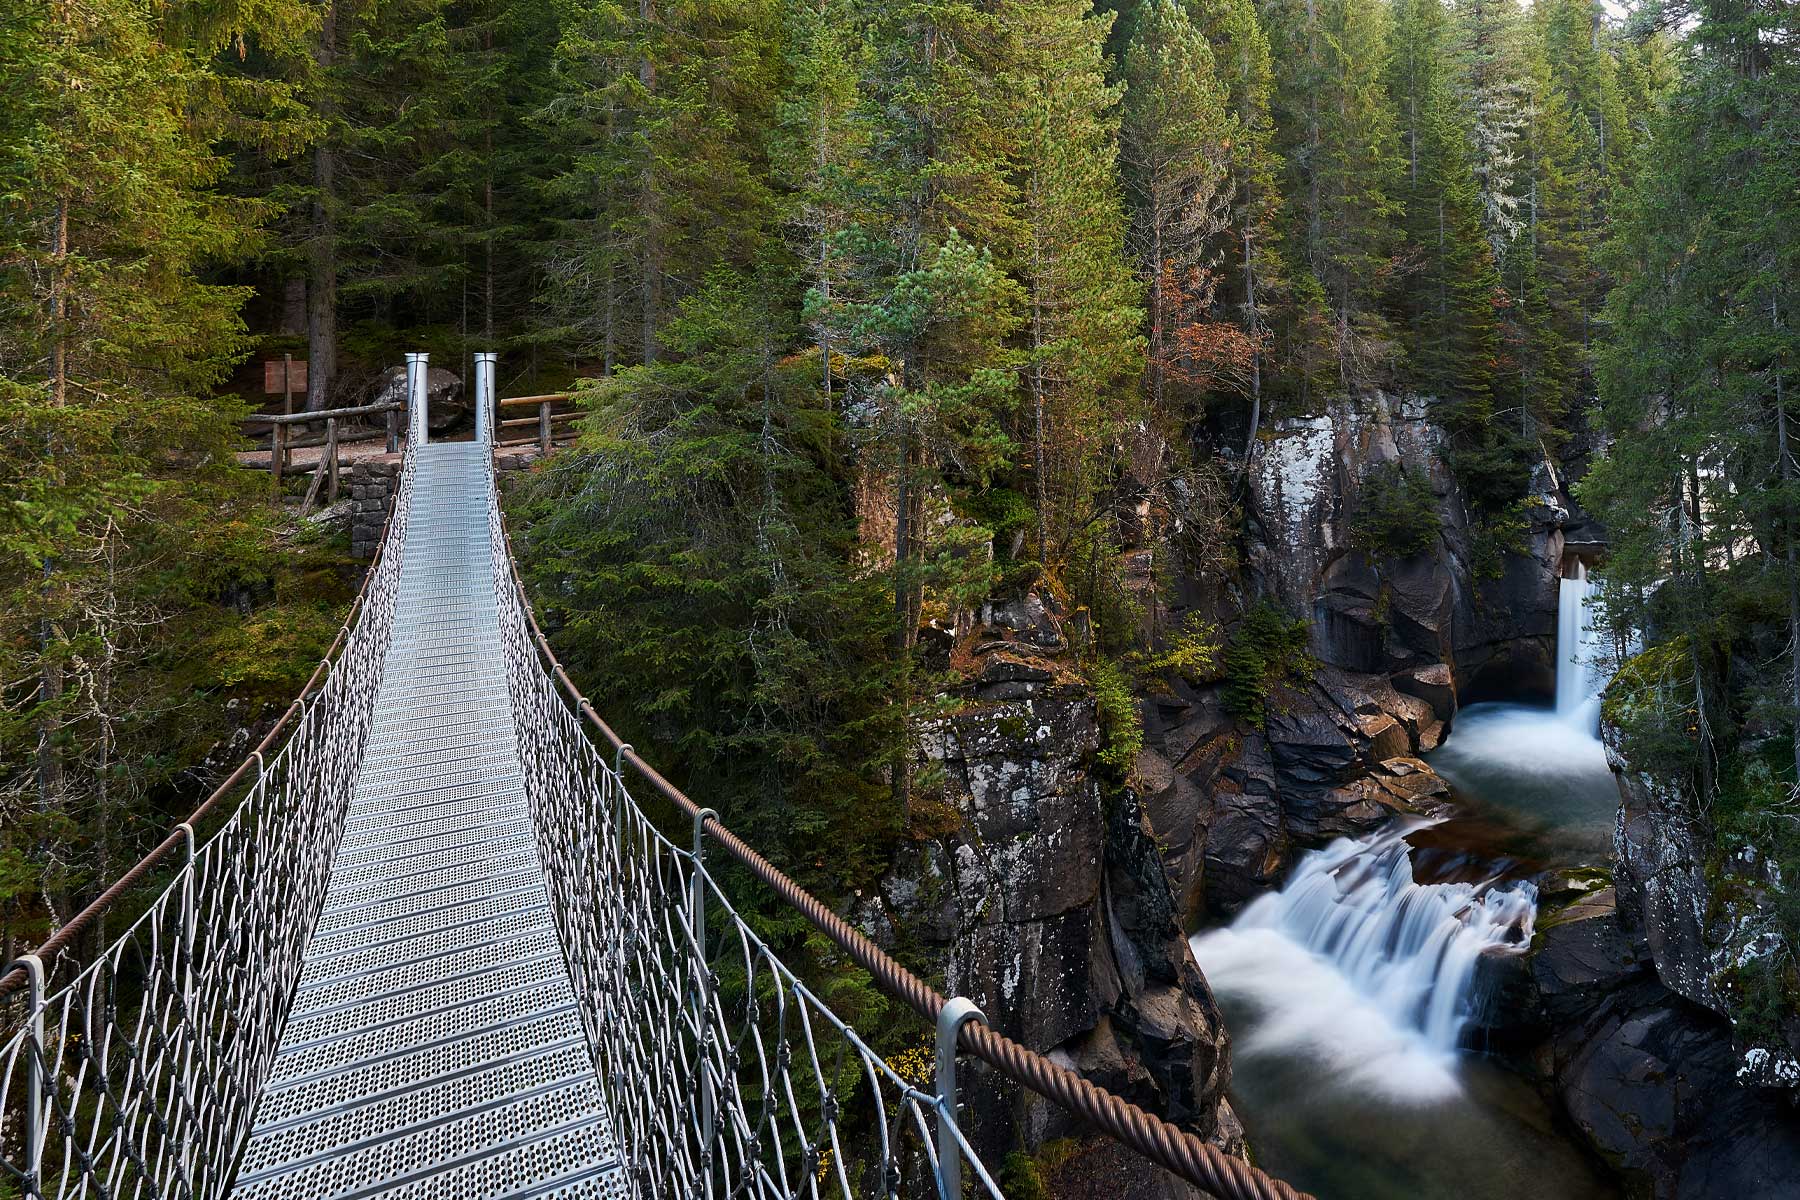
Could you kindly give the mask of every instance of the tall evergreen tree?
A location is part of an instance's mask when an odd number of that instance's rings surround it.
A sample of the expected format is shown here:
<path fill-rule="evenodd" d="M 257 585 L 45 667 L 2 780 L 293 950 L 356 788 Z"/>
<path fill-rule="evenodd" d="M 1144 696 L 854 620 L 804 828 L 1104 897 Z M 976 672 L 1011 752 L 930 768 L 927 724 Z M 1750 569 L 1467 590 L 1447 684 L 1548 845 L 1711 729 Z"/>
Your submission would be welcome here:
<path fill-rule="evenodd" d="M 1211 326 L 1208 312 L 1216 298 L 1216 270 L 1231 225 L 1233 192 L 1231 147 L 1236 127 L 1226 110 L 1226 93 L 1215 73 L 1211 47 L 1189 19 L 1179 0 L 1152 0 L 1139 9 L 1121 71 L 1126 87 L 1121 156 L 1132 207 L 1132 245 L 1146 289 L 1148 328 L 1148 393 L 1155 412 L 1171 413 L 1183 395 L 1210 381 L 1216 367 L 1248 366 L 1248 355 L 1228 343 L 1223 356 L 1197 354 L 1210 339 L 1196 339 L 1190 331 Z"/>
<path fill-rule="evenodd" d="M 1379 309 L 1392 269 L 1394 196 L 1400 166 L 1391 106 L 1384 83 L 1388 50 L 1386 10 L 1371 0 L 1276 0 L 1266 8 L 1273 58 L 1278 66 L 1278 148 L 1288 171 L 1287 245 L 1296 270 L 1305 269 L 1306 278 L 1296 278 L 1296 306 L 1288 345 L 1301 371 L 1316 379 L 1324 365 L 1339 386 L 1354 388 L 1380 380 L 1394 357 L 1393 337 Z"/>
<path fill-rule="evenodd" d="M 1708 803 L 1724 786 L 1745 787 L 1743 725 L 1786 728 L 1793 777 L 1800 774 L 1800 472 L 1795 471 L 1793 365 L 1800 356 L 1800 332 L 1793 319 L 1800 265 L 1800 196 L 1792 186 L 1800 167 L 1793 133 L 1800 128 L 1800 32 L 1789 13 L 1729 0 L 1701 5 L 1692 39 L 1696 55 L 1624 197 L 1610 263 L 1620 282 L 1607 302 L 1611 335 L 1600 362 L 1602 419 L 1616 439 L 1582 488 L 1582 495 L 1614 529 L 1614 553 L 1607 570 L 1609 611 L 1617 628 L 1654 635 L 1661 646 L 1632 676 L 1624 714 L 1635 762 L 1691 783 Z M 1786 624 L 1779 689 L 1745 689 L 1743 657 L 1734 644 L 1759 609 Z"/>
<path fill-rule="evenodd" d="M 1089 524 L 1097 487 L 1110 478 L 1108 450 L 1135 415 L 1129 398 L 1142 360 L 1136 288 L 1124 252 L 1125 220 L 1116 171 L 1119 89 L 1106 84 L 1103 46 L 1112 18 L 1093 16 L 1089 0 L 1019 0 L 1003 8 L 1002 19 L 1010 34 L 1005 86 L 1020 108 L 1019 143 L 1012 156 L 1018 188 L 1019 272 L 1027 303 L 1025 374 L 1037 558 L 1047 566 L 1072 533 Z"/>
<path fill-rule="evenodd" d="M 1253 0 L 1189 0 L 1188 11 L 1213 48 L 1214 60 L 1227 92 L 1227 107 L 1237 129 L 1232 145 L 1233 240 L 1237 250 L 1225 256 L 1221 270 L 1223 295 L 1237 308 L 1239 323 L 1251 346 L 1247 389 L 1250 401 L 1244 459 L 1253 455 L 1261 422 L 1270 329 L 1282 306 L 1286 282 L 1279 241 L 1281 163 L 1274 149 L 1275 131 L 1272 103 L 1274 76 L 1269 43 Z"/>
<path fill-rule="evenodd" d="M 85 883 L 119 868 L 127 819 L 141 811 L 154 769 L 124 753 L 130 736 L 159 715 L 131 687 L 132 669 L 156 651 L 156 632 L 183 603 L 240 562 L 253 527 L 215 518 L 239 496 L 233 454 L 238 403 L 212 393 L 249 344 L 239 313 L 247 289 L 215 282 L 215 273 L 258 248 L 272 204 L 226 193 L 232 136 L 294 142 L 288 89 L 233 76 L 217 66 L 221 51 L 246 42 L 291 55 L 308 30 L 304 10 L 278 3 L 251 15 L 268 24 L 239 25 L 243 13 L 188 12 L 155 0 L 98 0 L 81 5 L 23 3 L 0 10 L 0 598 L 1 745 L 9 761 L 32 763 L 0 784 L 0 876 L 28 837 L 39 869 L 32 882 L 53 923 L 66 919 Z M 0 917 L 10 944 L 14 896 L 0 894 Z"/>
<path fill-rule="evenodd" d="M 1396 0 L 1389 80 L 1404 163 L 1404 181 L 1398 191 L 1402 208 L 1401 222 L 1411 268 L 1400 282 L 1399 307 L 1408 327 L 1407 348 L 1414 384 L 1449 401 L 1451 424 L 1476 435 L 1492 420 L 1492 384 L 1498 349 L 1495 309 L 1498 280 L 1480 222 L 1479 189 L 1467 156 L 1467 145 L 1448 76 L 1448 26 L 1439 0 Z"/>

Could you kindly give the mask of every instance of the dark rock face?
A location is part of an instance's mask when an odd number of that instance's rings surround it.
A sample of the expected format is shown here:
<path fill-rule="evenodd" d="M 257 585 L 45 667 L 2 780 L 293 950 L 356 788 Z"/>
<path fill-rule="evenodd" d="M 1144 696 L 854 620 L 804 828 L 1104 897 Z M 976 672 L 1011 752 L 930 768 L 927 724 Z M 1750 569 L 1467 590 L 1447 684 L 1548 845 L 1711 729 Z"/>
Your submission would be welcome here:
<path fill-rule="evenodd" d="M 1564 545 L 1562 527 L 1572 520 L 1549 467 L 1541 468 L 1524 553 L 1504 555 L 1498 578 L 1476 578 L 1475 536 L 1452 478 L 1440 462 L 1441 431 L 1428 418 L 1428 399 L 1377 394 L 1333 400 L 1322 415 L 1280 420 L 1251 468 L 1248 505 L 1252 591 L 1273 597 L 1293 615 L 1312 621 L 1314 653 L 1322 660 L 1350 672 L 1395 677 L 1448 664 L 1456 688 L 1476 692 L 1551 692 L 1553 685 L 1558 573 Z M 1441 535 L 1435 550 L 1407 558 L 1374 560 L 1353 545 L 1358 494 L 1369 471 L 1393 463 L 1428 480 L 1436 499 Z M 1451 697 L 1427 695 L 1442 720 L 1452 715 Z"/>
<path fill-rule="evenodd" d="M 1619 917 L 1613 888 L 1605 888 L 1543 918 L 1531 954 L 1484 959 L 1479 968 L 1488 1045 L 1534 1064 L 1585 1141 L 1617 1172 L 1633 1200 L 1709 1200 L 1716 1197 L 1761 1198 L 1800 1193 L 1800 1113 L 1784 1093 L 1741 1086 L 1729 1024 L 1672 992 L 1658 979 L 1650 950 Z"/>
<path fill-rule="evenodd" d="M 1744 1018 L 1743 1000 L 1733 981 L 1781 948 L 1772 910 L 1786 885 L 1771 866 L 1747 846 L 1708 872 L 1708 855 L 1716 855 L 1713 835 L 1688 795 L 1629 766 L 1622 757 L 1617 730 L 1608 725 L 1602 731 L 1622 789 L 1614 845 L 1621 917 L 1647 947 L 1661 983 L 1676 994 L 1737 1024 Z M 1779 1036 L 1740 1037 L 1737 1074 L 1743 1084 L 1800 1091 L 1800 1012 L 1790 1012 L 1780 1024 Z"/>
<path fill-rule="evenodd" d="M 941 965 L 946 992 L 970 996 L 998 1030 L 1034 1049 L 1049 1053 L 1118 1093 L 1208 1137 L 1223 1137 L 1236 1123 L 1220 1119 L 1229 1072 L 1228 1044 L 1216 1004 L 1192 957 L 1142 801 L 1131 792 L 1106 800 L 1089 770 L 1100 740 L 1093 701 L 1085 690 L 1051 683 L 1048 668 L 991 660 L 972 690 L 977 698 L 1017 686 L 1032 689 L 1027 697 L 979 699 L 925 730 L 919 750 L 942 783 L 941 793 L 916 799 L 955 813 L 956 831 L 912 844 L 854 915 L 876 940 L 891 945 L 903 939 Z M 976 1136 L 997 1162 L 1007 1149 L 1082 1133 L 1059 1109 L 979 1070 L 967 1083 L 970 1110 L 982 1115 Z"/>
<path fill-rule="evenodd" d="M 1146 704 L 1146 747 L 1137 764 L 1150 824 L 1161 843 L 1184 925 L 1192 927 L 1202 915 L 1227 916 L 1276 884 L 1297 853 L 1340 837 L 1364 835 L 1385 824 L 1397 813 L 1433 812 L 1447 797 L 1447 786 L 1416 756 L 1437 746 L 1444 728 L 1427 702 L 1396 690 L 1381 677 L 1359 676 L 1325 665 L 1308 684 L 1283 692 L 1261 732 L 1231 720 L 1212 691 L 1188 688 Z"/>

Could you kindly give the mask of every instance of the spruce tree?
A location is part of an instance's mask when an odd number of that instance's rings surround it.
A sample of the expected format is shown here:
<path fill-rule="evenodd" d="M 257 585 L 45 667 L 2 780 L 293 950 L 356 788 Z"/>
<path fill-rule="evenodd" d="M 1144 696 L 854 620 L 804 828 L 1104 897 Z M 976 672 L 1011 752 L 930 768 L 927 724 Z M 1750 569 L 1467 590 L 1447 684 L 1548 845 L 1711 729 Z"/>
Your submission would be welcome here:
<path fill-rule="evenodd" d="M 1404 181 L 1398 191 L 1402 209 L 1401 222 L 1411 270 L 1400 282 L 1399 308 L 1407 326 L 1407 349 L 1413 385 L 1446 401 L 1448 422 L 1459 434 L 1481 438 L 1493 417 L 1492 388 L 1498 348 L 1495 308 L 1498 280 L 1480 219 L 1479 187 L 1467 159 L 1467 142 L 1448 79 L 1448 25 L 1439 0 L 1396 0 L 1389 80 L 1404 163 Z"/>
<path fill-rule="evenodd" d="M 1020 1 L 1001 10 L 1010 37 L 1003 87 L 1019 107 L 1019 142 L 1012 155 L 1018 188 L 1019 274 L 1029 308 L 1024 333 L 1031 491 L 1036 512 L 1035 556 L 1046 566 L 1063 552 L 1067 538 L 1090 521 L 1097 490 L 1111 479 L 1108 451 L 1135 416 L 1131 398 L 1142 362 L 1137 289 L 1124 252 L 1125 217 L 1116 172 L 1119 89 L 1106 84 L 1103 46 L 1112 19 L 1092 15 L 1090 0 Z"/>
<path fill-rule="evenodd" d="M 1231 145 L 1236 126 L 1226 111 L 1226 92 L 1215 74 L 1211 48 L 1177 0 L 1153 0 L 1139 9 L 1121 70 L 1126 87 L 1121 156 L 1132 209 L 1132 248 L 1145 286 L 1148 327 L 1148 393 L 1154 412 L 1169 414 L 1195 385 L 1209 383 L 1217 367 L 1229 371 L 1249 366 L 1241 337 L 1217 361 L 1195 361 L 1198 340 L 1188 331 L 1215 324 L 1208 315 L 1216 294 L 1215 268 L 1224 251 L 1232 217 Z"/>
<path fill-rule="evenodd" d="M 1248 391 L 1250 401 L 1244 459 L 1253 455 L 1261 422 L 1270 329 L 1284 308 L 1285 277 L 1279 241 L 1281 163 L 1274 149 L 1275 131 L 1271 94 L 1275 82 L 1269 43 L 1253 0 L 1189 0 L 1188 12 L 1212 47 L 1215 64 L 1227 91 L 1227 107 L 1237 129 L 1232 145 L 1232 237 L 1236 252 L 1225 254 L 1220 268 L 1222 296 L 1237 309 L 1239 323 L 1251 345 Z"/>
<path fill-rule="evenodd" d="M 254 45 L 290 55 L 308 30 L 304 9 L 270 4 L 249 27 L 149 0 L 97 0 L 86 5 L 14 4 L 0 10 L 0 598 L 0 678 L 7 682 L 0 740 L 8 762 L 29 763 L 0 786 L 0 869 L 29 841 L 39 865 L 31 890 L 46 902 L 51 923 L 66 920 L 90 880 L 111 878 L 125 860 L 128 823 L 145 805 L 155 756 L 127 754 L 133 733 L 156 721 L 159 702 L 131 691 L 135 668 L 155 654 L 169 616 L 226 575 L 257 542 L 233 460 L 240 403 L 213 393 L 249 345 L 239 311 L 248 289 L 219 282 L 216 275 L 258 249 L 273 204 L 227 193 L 228 151 L 293 143 L 286 89 L 230 75 L 217 65 L 227 47 Z M 14 896 L 0 894 L 9 938 Z"/>
<path fill-rule="evenodd" d="M 1276 0 L 1266 9 L 1277 82 L 1278 148 L 1287 167 L 1287 245 L 1296 271 L 1304 270 L 1308 278 L 1295 278 L 1296 300 L 1289 337 L 1290 353 L 1309 380 L 1334 379 L 1339 386 L 1354 389 L 1382 380 L 1396 354 L 1391 332 L 1379 309 L 1391 270 L 1400 164 L 1391 105 L 1385 86 L 1388 29 L 1385 9 L 1371 0 Z"/>

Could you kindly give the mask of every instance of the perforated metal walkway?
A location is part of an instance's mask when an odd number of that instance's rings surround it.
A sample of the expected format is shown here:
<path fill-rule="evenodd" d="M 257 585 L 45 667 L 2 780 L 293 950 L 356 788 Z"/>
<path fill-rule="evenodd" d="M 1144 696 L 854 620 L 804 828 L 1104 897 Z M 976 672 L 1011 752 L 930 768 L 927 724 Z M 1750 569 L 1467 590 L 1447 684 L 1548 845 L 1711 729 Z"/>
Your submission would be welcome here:
<path fill-rule="evenodd" d="M 526 804 L 497 622 L 487 517 L 488 464 L 483 446 L 454 442 L 421 447 L 404 552 L 396 621 L 357 790 L 279 1053 L 232 1195 L 240 1200 L 624 1196 L 624 1186 L 555 930 Z"/>

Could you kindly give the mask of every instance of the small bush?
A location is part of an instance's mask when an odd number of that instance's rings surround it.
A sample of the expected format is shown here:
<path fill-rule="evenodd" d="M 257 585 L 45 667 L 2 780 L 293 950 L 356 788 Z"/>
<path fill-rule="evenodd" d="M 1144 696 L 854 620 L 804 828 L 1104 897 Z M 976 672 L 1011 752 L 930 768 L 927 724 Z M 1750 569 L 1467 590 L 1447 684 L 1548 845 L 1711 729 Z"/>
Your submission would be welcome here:
<path fill-rule="evenodd" d="M 1180 628 L 1166 636 L 1164 650 L 1144 656 L 1140 662 L 1145 675 L 1154 676 L 1172 672 L 1192 684 L 1200 684 L 1217 678 L 1220 639 L 1218 627 L 1195 613 L 1189 613 L 1184 618 Z"/>
<path fill-rule="evenodd" d="M 1351 523 L 1352 543 L 1370 557 L 1409 558 L 1435 549 L 1441 530 L 1441 519 L 1430 483 L 1421 471 L 1386 463 L 1371 470 L 1363 479 Z"/>
<path fill-rule="evenodd" d="M 1228 711 L 1259 729 L 1266 728 L 1270 700 L 1277 687 L 1310 679 L 1318 666 L 1307 651 L 1308 627 L 1305 621 L 1292 619 L 1273 605 L 1264 601 L 1249 609 L 1232 635 L 1224 655 L 1224 701 Z"/>
<path fill-rule="evenodd" d="M 1096 656 L 1086 667 L 1086 675 L 1095 697 L 1102 743 L 1097 759 L 1118 780 L 1130 775 L 1143 742 L 1143 732 L 1139 702 L 1128 673 L 1114 660 Z"/>

